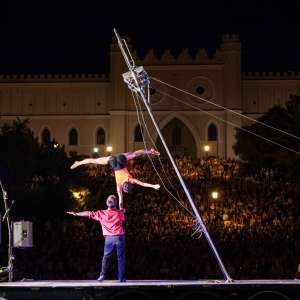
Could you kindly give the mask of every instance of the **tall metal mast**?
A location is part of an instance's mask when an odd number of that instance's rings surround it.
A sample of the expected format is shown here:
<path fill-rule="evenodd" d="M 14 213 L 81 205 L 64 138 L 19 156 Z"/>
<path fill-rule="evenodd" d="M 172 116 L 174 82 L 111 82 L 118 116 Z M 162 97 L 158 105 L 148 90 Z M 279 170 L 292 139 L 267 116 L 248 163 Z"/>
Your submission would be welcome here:
<path fill-rule="evenodd" d="M 122 74 L 124 81 L 128 85 L 129 89 L 133 91 L 138 94 L 143 101 L 144 104 L 155 127 L 167 154 L 177 175 L 180 182 L 189 201 L 197 221 L 201 227 L 202 231 L 204 234 L 215 256 L 227 283 L 232 281 L 218 253 L 202 219 L 198 211 L 187 187 L 182 177 L 166 143 L 162 134 L 159 126 L 154 116 L 151 108 L 149 102 L 144 92 L 145 86 L 149 85 L 149 78 L 146 72 L 143 67 L 136 67 L 135 63 L 130 53 L 129 49 L 125 40 L 120 38 L 118 32 L 114 29 L 115 34 L 122 54 L 125 60 L 125 62 L 129 70 L 127 73 Z"/>
<path fill-rule="evenodd" d="M 1 190 L 4 202 L 5 213 L 0 222 L 4 222 L 5 218 L 6 219 L 8 230 L 8 264 L 7 268 L 8 274 L 8 279 L 10 282 L 13 281 L 13 260 L 14 258 L 12 250 L 13 245 L 12 230 L 12 223 L 10 219 L 10 211 L 14 203 L 14 199 L 11 203 L 9 207 L 8 202 L 8 198 L 7 193 L 2 183 L 1 178 L 0 179 L 0 190 Z"/>

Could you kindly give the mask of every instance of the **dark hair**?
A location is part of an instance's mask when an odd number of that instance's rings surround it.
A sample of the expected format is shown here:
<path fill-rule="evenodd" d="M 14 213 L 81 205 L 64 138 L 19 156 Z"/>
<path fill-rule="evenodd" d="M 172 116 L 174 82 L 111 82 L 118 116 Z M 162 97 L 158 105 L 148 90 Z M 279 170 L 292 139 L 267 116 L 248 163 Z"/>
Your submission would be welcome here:
<path fill-rule="evenodd" d="M 121 154 L 117 156 L 117 161 L 120 168 L 124 168 L 126 166 L 126 162 L 127 160 L 125 155 L 123 154 Z"/>
<path fill-rule="evenodd" d="M 125 155 L 121 154 L 114 156 L 110 156 L 108 160 L 108 163 L 114 171 L 122 169 L 126 167 L 126 162 L 127 160 Z"/>
<path fill-rule="evenodd" d="M 131 191 L 133 187 L 133 184 L 132 184 L 127 181 L 125 182 L 124 183 L 122 187 L 122 190 L 126 193 L 132 192 Z"/>
<path fill-rule="evenodd" d="M 108 208 L 116 208 L 117 204 L 117 203 L 116 199 L 117 200 L 116 196 L 112 195 L 108 196 L 108 197 L 106 201 L 106 204 Z"/>

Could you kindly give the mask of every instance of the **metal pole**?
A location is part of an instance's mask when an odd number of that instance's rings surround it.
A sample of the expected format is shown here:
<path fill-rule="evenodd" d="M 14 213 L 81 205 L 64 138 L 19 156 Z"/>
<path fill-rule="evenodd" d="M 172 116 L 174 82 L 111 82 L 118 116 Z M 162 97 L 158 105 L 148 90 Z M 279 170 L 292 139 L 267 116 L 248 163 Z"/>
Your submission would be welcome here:
<path fill-rule="evenodd" d="M 8 268 L 7 266 L 9 279 L 10 282 L 13 281 L 13 260 L 14 258 L 12 252 L 12 224 L 10 220 L 10 213 L 11 205 L 9 208 L 7 199 L 8 201 L 7 193 L 4 188 L 2 182 L 0 178 L 0 189 L 1 187 L 4 203 L 5 209 L 5 213 L 2 220 L 0 221 L 4 221 L 5 217 L 6 218 L 8 230 Z"/>
<path fill-rule="evenodd" d="M 12 223 L 8 217 L 7 220 L 7 224 L 9 229 L 8 232 L 9 237 L 8 254 L 8 269 L 9 281 L 12 282 L 13 280 L 13 259 L 14 259 L 12 251 Z"/>
<path fill-rule="evenodd" d="M 213 252 L 226 279 L 226 282 L 231 282 L 232 280 L 227 272 L 219 255 L 203 222 L 198 211 L 190 194 L 172 156 L 161 132 L 158 124 L 154 116 L 150 107 L 143 91 L 139 84 L 137 77 L 134 71 L 134 64 L 131 64 L 124 49 L 120 38 L 115 28 L 114 30 L 115 34 L 117 38 L 119 46 L 124 58 L 127 65 L 131 73 L 136 85 L 135 91 L 140 95 L 146 107 L 152 121 L 161 140 L 168 155 L 177 175 L 187 197 L 195 214 L 196 218 L 200 224 L 204 234 Z"/>
<path fill-rule="evenodd" d="M 161 140 L 167 153 L 172 164 L 178 177 L 181 184 L 194 212 L 197 219 L 200 224 L 204 234 L 210 246 L 211 247 L 216 258 L 225 277 L 226 277 L 226 281 L 232 281 L 232 280 L 229 275 L 225 268 L 225 267 L 213 243 L 204 223 L 203 222 L 201 217 L 196 207 L 188 189 L 185 183 L 171 154 L 162 134 L 159 126 L 146 99 L 142 92 L 141 94 L 142 98 L 145 105 L 152 121 Z"/>

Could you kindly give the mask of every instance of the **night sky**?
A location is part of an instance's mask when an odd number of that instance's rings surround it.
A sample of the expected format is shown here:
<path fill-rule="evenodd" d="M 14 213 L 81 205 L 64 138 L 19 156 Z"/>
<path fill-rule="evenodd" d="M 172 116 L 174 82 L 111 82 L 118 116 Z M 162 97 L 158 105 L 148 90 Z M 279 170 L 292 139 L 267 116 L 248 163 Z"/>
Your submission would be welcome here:
<path fill-rule="evenodd" d="M 279 71 L 300 70 L 300 1 L 282 1 L 278 4 L 274 4 L 275 1 L 180 1 L 136 1 L 132 2 L 106 1 L 82 1 L 78 3 L 69 1 L 46 1 L 33 2 L 12 0 L 1 2 L 0 35 L 0 74 L 11 73 L 99 73 L 108 72 L 109 63 L 108 56 L 109 46 L 112 36 L 112 30 L 115 26 L 121 35 L 131 35 L 133 46 L 143 56 L 148 48 L 154 48 L 158 56 L 166 48 L 172 48 L 175 55 L 183 48 L 190 48 L 193 54 L 198 47 L 206 47 L 210 53 L 219 45 L 222 34 L 227 32 L 239 33 L 242 43 L 242 59 L 244 71 Z"/>

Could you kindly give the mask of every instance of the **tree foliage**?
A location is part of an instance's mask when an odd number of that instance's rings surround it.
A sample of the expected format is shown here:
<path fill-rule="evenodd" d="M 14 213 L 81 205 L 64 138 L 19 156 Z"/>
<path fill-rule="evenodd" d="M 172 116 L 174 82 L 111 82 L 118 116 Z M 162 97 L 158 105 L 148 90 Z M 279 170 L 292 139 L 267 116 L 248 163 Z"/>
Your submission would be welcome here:
<path fill-rule="evenodd" d="M 53 141 L 48 145 L 41 145 L 28 126 L 29 120 L 22 121 L 18 119 L 9 124 L 7 122 L 0 127 L 0 174 L 4 185 L 8 192 L 10 200 L 14 199 L 16 204 L 12 212 L 15 218 L 23 218 L 30 219 L 38 217 L 44 217 L 63 214 L 70 205 L 71 201 L 67 185 L 70 180 L 69 159 L 63 148 Z"/>
<path fill-rule="evenodd" d="M 236 154 L 243 160 L 249 163 L 250 166 L 256 169 L 261 167 L 276 168 L 280 170 L 289 177 L 293 177 L 300 174 L 300 155 L 292 152 L 272 143 L 247 132 L 241 129 L 237 129 L 236 136 L 236 143 L 233 148 Z M 269 110 L 266 114 L 262 116 L 258 119 L 259 121 L 299 137 L 300 135 L 300 95 L 292 95 L 284 107 L 282 106 L 275 106 Z M 298 139 L 267 127 L 259 123 L 254 123 L 250 125 L 243 126 L 243 128 L 255 134 L 263 137 L 283 146 L 294 150 L 300 153 L 300 139 Z"/>
<path fill-rule="evenodd" d="M 11 124 L 6 123 L 1 127 L 0 142 L 0 163 L 3 169 L 7 172 L 4 176 L 10 180 L 12 180 L 16 183 L 21 184 L 23 183 L 31 177 L 37 165 L 37 160 L 39 148 L 39 145 L 37 140 L 34 136 L 32 131 L 28 127 L 29 120 L 22 121 L 18 119 Z"/>

